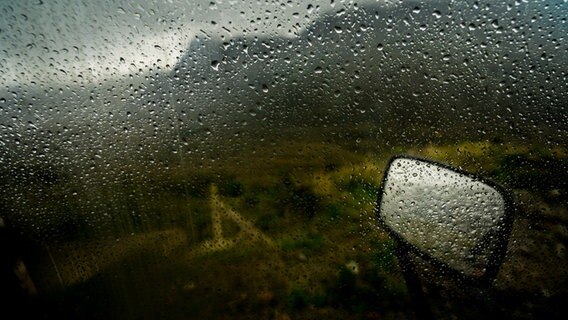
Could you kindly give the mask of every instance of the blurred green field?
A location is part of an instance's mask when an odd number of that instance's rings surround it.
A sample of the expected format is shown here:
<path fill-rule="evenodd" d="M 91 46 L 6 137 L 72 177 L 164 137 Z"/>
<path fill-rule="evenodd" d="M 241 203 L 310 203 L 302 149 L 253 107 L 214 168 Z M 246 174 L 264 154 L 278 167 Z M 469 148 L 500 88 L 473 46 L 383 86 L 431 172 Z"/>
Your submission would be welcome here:
<path fill-rule="evenodd" d="M 259 143 L 251 143 L 226 154 L 179 156 L 157 164 L 146 165 L 126 159 L 119 166 L 75 172 L 57 168 L 24 168 L 38 173 L 21 180 L 15 175 L 1 183 L 17 196 L 2 196 L 7 218 L 19 227 L 24 239 L 36 249 L 30 255 L 30 271 L 38 289 L 37 301 L 49 318 L 122 319 L 173 318 L 232 319 L 266 318 L 277 319 L 389 319 L 412 318 L 406 288 L 394 255 L 394 247 L 384 230 L 378 229 L 373 210 L 385 167 L 390 157 L 401 153 L 433 159 L 492 179 L 511 190 L 518 206 L 511 244 L 501 275 L 496 281 L 503 307 L 546 316 L 558 297 L 566 297 L 568 276 L 556 266 L 566 263 L 565 247 L 568 243 L 566 182 L 568 178 L 568 154 L 566 149 L 548 149 L 532 144 L 465 141 L 443 145 L 401 145 L 386 147 L 370 136 L 358 138 L 357 142 L 316 139 L 308 134 L 302 139 L 277 138 Z M 528 307 L 513 302 L 534 300 L 534 294 L 546 297 Z"/>

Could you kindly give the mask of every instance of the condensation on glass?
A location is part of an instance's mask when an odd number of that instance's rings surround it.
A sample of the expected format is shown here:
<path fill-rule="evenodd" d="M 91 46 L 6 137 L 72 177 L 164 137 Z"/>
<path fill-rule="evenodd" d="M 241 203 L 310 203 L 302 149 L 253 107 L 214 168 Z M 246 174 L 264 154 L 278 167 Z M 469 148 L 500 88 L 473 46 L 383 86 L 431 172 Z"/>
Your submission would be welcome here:
<path fill-rule="evenodd" d="M 565 273 L 567 236 L 566 195 L 567 167 L 566 57 L 567 5 L 562 1 L 340 1 L 142 1 L 106 0 L 101 2 L 28 0 L 0 2 L 0 232 L 3 291 L 7 305 L 31 316 L 54 318 L 260 318 L 295 319 L 331 317 L 344 318 L 411 318 L 408 294 L 396 256 L 396 245 L 377 221 L 375 206 L 387 163 L 394 154 L 408 154 L 444 163 L 495 181 L 513 194 L 516 218 L 504 263 L 491 287 L 505 313 L 559 319 L 567 291 Z M 463 314 L 459 299 L 448 301 L 430 294 L 433 310 L 441 315 Z M 453 286 L 424 282 L 433 289 L 441 286 L 448 297 L 456 296 Z M 432 237 L 448 234 L 445 228 L 432 230 Z"/>

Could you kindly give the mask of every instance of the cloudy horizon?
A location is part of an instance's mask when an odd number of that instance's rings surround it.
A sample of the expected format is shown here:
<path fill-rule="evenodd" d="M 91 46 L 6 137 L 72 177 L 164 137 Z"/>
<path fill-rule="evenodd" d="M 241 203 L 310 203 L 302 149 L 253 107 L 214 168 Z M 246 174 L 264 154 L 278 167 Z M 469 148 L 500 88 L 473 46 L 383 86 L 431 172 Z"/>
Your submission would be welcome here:
<path fill-rule="evenodd" d="M 3 71 L 1 78 L 4 86 L 50 83 L 89 83 L 154 69 L 167 69 L 175 65 L 192 39 L 198 35 L 230 38 L 241 35 L 277 35 L 283 37 L 293 37 L 318 17 L 329 10 L 358 5 L 351 1 L 317 1 L 311 4 L 300 1 L 289 1 L 285 4 L 272 2 L 248 1 L 248 5 L 239 5 L 239 11 L 234 8 L 235 1 L 211 0 L 197 0 L 190 4 L 173 1 L 154 2 L 149 1 L 132 4 L 125 0 L 109 0 L 102 3 L 69 0 L 51 1 L 30 0 L 13 3 L 0 0 L 0 49 L 0 67 Z M 382 3 L 387 5 L 394 2 L 379 0 L 368 0 L 361 3 Z"/>

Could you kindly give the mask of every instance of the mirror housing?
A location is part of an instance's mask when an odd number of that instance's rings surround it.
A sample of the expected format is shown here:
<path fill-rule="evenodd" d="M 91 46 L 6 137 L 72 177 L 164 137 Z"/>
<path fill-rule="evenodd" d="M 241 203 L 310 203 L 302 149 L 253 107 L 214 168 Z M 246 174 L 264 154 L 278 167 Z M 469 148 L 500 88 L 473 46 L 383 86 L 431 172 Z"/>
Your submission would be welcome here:
<path fill-rule="evenodd" d="M 404 156 L 391 159 L 380 190 L 376 208 L 379 221 L 397 241 L 400 247 L 407 248 L 447 272 L 461 277 L 479 281 L 493 279 L 496 275 L 504 257 L 512 224 L 512 207 L 510 199 L 506 192 L 499 186 L 476 176 L 427 160 Z"/>

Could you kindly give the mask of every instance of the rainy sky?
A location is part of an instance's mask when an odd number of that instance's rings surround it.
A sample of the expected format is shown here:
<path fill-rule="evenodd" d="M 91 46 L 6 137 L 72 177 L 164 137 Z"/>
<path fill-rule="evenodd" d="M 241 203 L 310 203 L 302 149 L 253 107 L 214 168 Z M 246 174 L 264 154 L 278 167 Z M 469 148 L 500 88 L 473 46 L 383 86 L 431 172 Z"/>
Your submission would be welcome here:
<path fill-rule="evenodd" d="M 305 1 L 301 0 L 279 1 L 245 0 L 202 0 L 182 1 L 170 0 L 148 1 L 106 0 L 97 1 L 57 0 L 24 0 L 18 1 L 0 0 L 0 81 L 6 86 L 21 84 L 39 84 L 52 82 L 65 83 L 81 83 L 96 82 L 112 77 L 122 76 L 150 69 L 166 69 L 174 65 L 194 36 L 206 34 L 210 36 L 231 38 L 240 35 L 272 34 L 284 37 L 294 37 L 304 27 L 324 12 L 343 6 L 352 6 L 355 1 L 345 0 Z M 393 5 L 394 1 L 382 0 L 357 1 L 358 4 L 379 2 L 383 5 Z"/>

